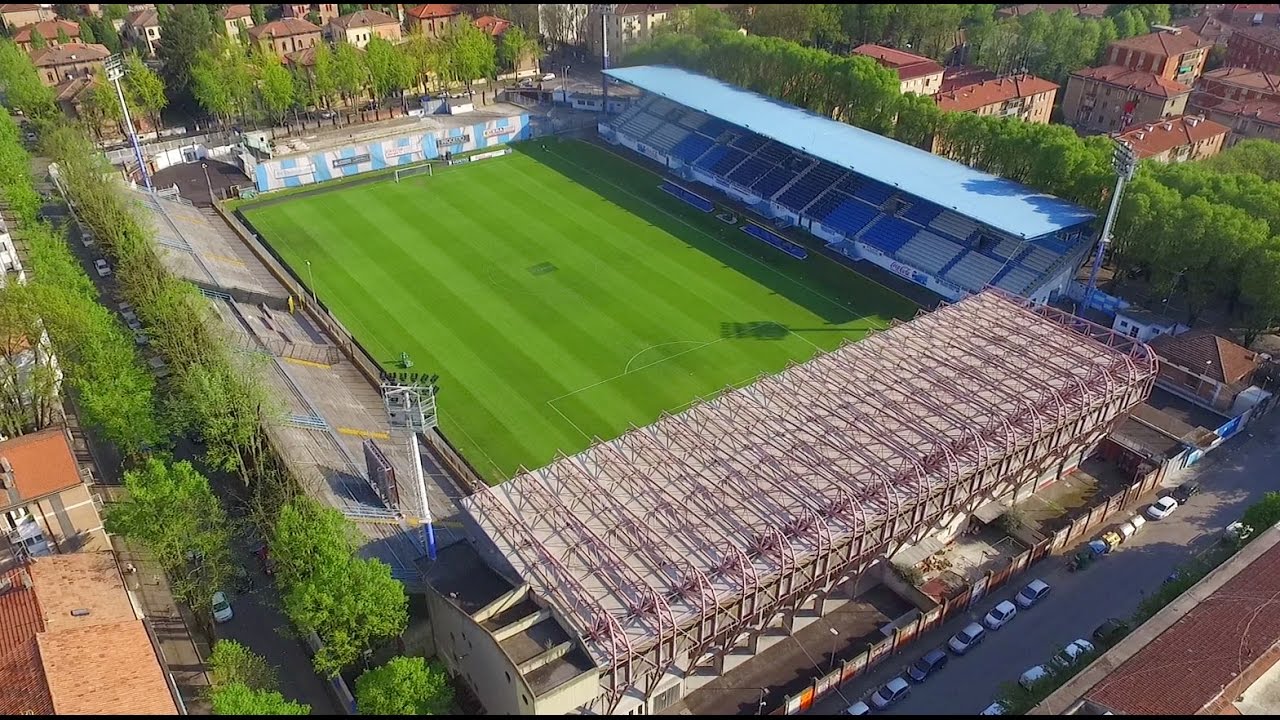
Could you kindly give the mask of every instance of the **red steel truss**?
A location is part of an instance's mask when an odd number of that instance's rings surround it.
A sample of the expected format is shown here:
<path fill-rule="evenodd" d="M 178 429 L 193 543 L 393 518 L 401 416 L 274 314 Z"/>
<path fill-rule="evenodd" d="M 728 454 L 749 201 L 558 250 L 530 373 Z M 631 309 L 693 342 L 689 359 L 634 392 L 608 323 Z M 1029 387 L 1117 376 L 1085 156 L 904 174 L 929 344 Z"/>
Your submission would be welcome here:
<path fill-rule="evenodd" d="M 1102 430 L 1147 396 L 1155 374 L 1155 358 L 1146 346 L 1067 314 L 989 290 L 701 403 L 547 466 L 465 500 L 468 510 L 512 565 L 542 596 L 551 599 L 607 674 L 606 708 L 631 686 L 650 694 L 663 674 L 678 662 L 686 669 L 708 654 L 725 653 L 735 642 L 859 570 L 869 558 L 999 483 L 1034 473 L 1078 441 Z"/>

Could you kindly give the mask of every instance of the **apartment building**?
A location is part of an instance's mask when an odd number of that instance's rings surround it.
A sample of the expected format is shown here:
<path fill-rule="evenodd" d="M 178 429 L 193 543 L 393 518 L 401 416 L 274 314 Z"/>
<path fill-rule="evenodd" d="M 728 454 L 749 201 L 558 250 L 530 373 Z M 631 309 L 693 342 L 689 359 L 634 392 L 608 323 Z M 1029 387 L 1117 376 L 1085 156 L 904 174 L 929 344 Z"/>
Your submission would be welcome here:
<path fill-rule="evenodd" d="M 1110 44 L 1106 53 L 1106 64 L 1126 67 L 1134 70 L 1151 72 L 1165 79 L 1191 86 L 1202 74 L 1211 44 L 1189 30 L 1178 28 L 1168 28 L 1147 34 L 1116 41 Z"/>
<path fill-rule="evenodd" d="M 400 42 L 402 33 L 400 22 L 395 18 L 377 10 L 361 10 L 354 13 L 340 16 L 329 21 L 325 32 L 332 42 L 344 42 L 349 43 L 360 49 L 366 47 L 373 37 L 380 37 L 393 43 Z"/>
<path fill-rule="evenodd" d="M 8 31 L 13 32 L 25 26 L 44 21 L 56 19 L 58 16 L 52 4 L 0 4 L 0 20 Z"/>
<path fill-rule="evenodd" d="M 894 70 L 898 74 L 901 92 L 932 96 L 941 89 L 945 69 L 932 59 L 896 49 L 868 43 L 854 48 L 853 53 L 875 59 L 880 65 Z"/>
<path fill-rule="evenodd" d="M 1195 115 L 1186 115 L 1158 122 L 1134 125 L 1117 134 L 1116 139 L 1130 146 L 1139 159 L 1150 159 L 1165 163 L 1173 163 L 1204 159 L 1217 154 L 1221 151 L 1230 132 L 1229 126 Z"/>
<path fill-rule="evenodd" d="M 1152 72 L 1134 70 L 1121 66 L 1110 65 L 1094 68 L 1088 68 L 1071 73 L 1062 105 L 1063 121 L 1085 132 L 1113 133 L 1134 124 L 1152 122 L 1184 114 L 1191 91 L 1190 87 L 1164 78 Z"/>
<path fill-rule="evenodd" d="M 282 17 L 301 19 L 310 21 L 312 14 L 314 14 L 318 25 L 322 27 L 341 14 L 338 4 L 282 4 Z"/>
<path fill-rule="evenodd" d="M 1231 26 L 1243 27 L 1269 25 L 1274 26 L 1280 23 L 1280 4 L 1224 4 L 1216 17 Z"/>
<path fill-rule="evenodd" d="M 80 42 L 80 29 L 78 23 L 62 20 L 46 20 L 19 28 L 13 35 L 13 42 L 26 52 L 31 52 L 33 48 L 33 36 L 37 34 L 41 36 L 46 47 L 62 44 L 60 36 L 66 36 L 69 42 Z"/>
<path fill-rule="evenodd" d="M 606 49 L 606 41 L 602 38 L 601 23 L 605 24 L 603 34 L 607 39 L 608 60 L 611 66 L 623 57 L 628 49 L 651 38 L 653 30 L 667 19 L 677 8 L 677 4 L 617 4 L 605 7 L 605 11 L 588 15 L 588 46 L 593 55 L 602 56 Z"/>
<path fill-rule="evenodd" d="M 161 28 L 157 11 L 151 7 L 134 11 L 126 15 L 121 31 L 123 36 L 147 55 L 154 56 L 160 39 Z"/>
<path fill-rule="evenodd" d="M 1228 127 L 1231 131 L 1225 143 L 1228 147 L 1244 139 L 1259 138 L 1280 142 L 1280 102 L 1269 100 L 1231 100 L 1207 93 L 1198 92 L 1193 94 L 1188 103 L 1188 110 Z"/>
<path fill-rule="evenodd" d="M 90 77 L 101 70 L 105 60 L 111 54 L 109 49 L 99 44 L 72 43 L 43 49 L 35 52 L 31 58 L 42 83 L 48 86 L 53 87 L 74 79 Z"/>
<path fill-rule="evenodd" d="M 406 13 L 408 23 L 416 25 L 419 31 L 430 38 L 438 39 L 444 36 L 451 25 L 461 19 L 463 14 L 459 6 L 451 4 L 424 4 L 409 9 Z"/>
<path fill-rule="evenodd" d="M 245 4 L 228 5 L 217 13 L 219 20 L 224 26 L 227 37 L 238 39 L 241 27 L 248 28 L 253 27 L 254 23 L 250 6 Z"/>
<path fill-rule="evenodd" d="M 0 568 L 11 567 L 27 558 L 61 553 L 110 550 L 110 544 L 104 529 L 96 501 L 84 479 L 72 451 L 69 434 L 64 427 L 52 427 L 0 442 L 0 532 L 4 533 L 5 541 L 0 544 Z"/>
<path fill-rule="evenodd" d="M 952 112 L 967 112 L 989 116 L 1016 117 L 1027 122 L 1043 124 L 1049 123 L 1059 85 L 1027 73 L 980 81 L 936 94 L 935 99 L 940 109 Z"/>
<path fill-rule="evenodd" d="M 1273 26 L 1257 26 L 1259 27 L 1239 28 L 1233 31 L 1227 43 L 1225 65 L 1263 71 L 1271 73 L 1280 73 L 1280 28 Z"/>
<path fill-rule="evenodd" d="M 1196 90 L 1230 100 L 1263 100 L 1280 102 L 1280 75 L 1262 71 L 1233 67 L 1224 67 L 1205 73 L 1196 86 Z"/>
<path fill-rule="evenodd" d="M 269 22 L 262 25 L 249 28 L 247 32 L 251 39 L 263 49 L 273 51 L 282 61 L 288 54 L 313 47 L 321 41 L 322 29 L 306 20 L 291 17 Z"/>

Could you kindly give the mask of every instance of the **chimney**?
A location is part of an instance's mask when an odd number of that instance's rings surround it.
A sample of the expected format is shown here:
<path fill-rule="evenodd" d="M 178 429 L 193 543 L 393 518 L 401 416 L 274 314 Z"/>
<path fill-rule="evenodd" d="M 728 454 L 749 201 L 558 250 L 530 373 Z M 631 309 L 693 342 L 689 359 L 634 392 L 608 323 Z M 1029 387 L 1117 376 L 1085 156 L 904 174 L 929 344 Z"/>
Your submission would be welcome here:
<path fill-rule="evenodd" d="M 1150 132 L 1154 130 L 1154 126 L 1151 124 L 1146 124 L 1145 123 L 1144 128 L 1147 132 Z"/>
<path fill-rule="evenodd" d="M 1196 116 L 1187 116 L 1184 121 L 1190 127 L 1195 127 L 1201 120 L 1201 118 Z"/>
<path fill-rule="evenodd" d="M 1171 131 L 1172 129 L 1172 123 L 1169 121 L 1167 121 L 1162 124 L 1162 129 L 1166 131 Z"/>
<path fill-rule="evenodd" d="M 1136 139 L 1140 141 L 1144 139 L 1145 135 L 1145 133 L 1141 131 L 1139 131 L 1135 134 L 1136 138 Z"/>

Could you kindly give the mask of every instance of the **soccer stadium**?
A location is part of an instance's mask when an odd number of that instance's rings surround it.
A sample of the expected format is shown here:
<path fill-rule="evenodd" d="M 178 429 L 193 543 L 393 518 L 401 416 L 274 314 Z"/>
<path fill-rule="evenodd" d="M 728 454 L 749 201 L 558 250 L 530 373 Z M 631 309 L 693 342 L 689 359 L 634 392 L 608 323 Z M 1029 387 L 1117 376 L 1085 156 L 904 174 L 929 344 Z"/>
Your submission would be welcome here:
<path fill-rule="evenodd" d="M 634 106 L 599 123 L 597 139 L 532 139 L 504 157 L 454 165 L 428 175 L 274 199 L 242 209 L 255 229 L 385 369 L 407 354 L 416 368 L 440 375 L 440 429 L 492 485 L 463 498 L 460 522 L 469 542 L 453 543 L 426 570 L 435 653 L 479 696 L 490 714 L 658 713 L 769 646 L 761 638 L 804 613 L 823 612 L 835 591 L 879 560 L 930 537 L 953 538 L 976 508 L 1069 468 L 1151 391 L 1157 365 L 1148 347 L 1045 304 L 1064 291 L 1091 245 L 1094 216 L 1085 209 L 908 146 L 696 74 L 661 66 L 605 71 L 641 92 Z M 883 269 L 946 300 L 929 313 L 873 279 Z"/>

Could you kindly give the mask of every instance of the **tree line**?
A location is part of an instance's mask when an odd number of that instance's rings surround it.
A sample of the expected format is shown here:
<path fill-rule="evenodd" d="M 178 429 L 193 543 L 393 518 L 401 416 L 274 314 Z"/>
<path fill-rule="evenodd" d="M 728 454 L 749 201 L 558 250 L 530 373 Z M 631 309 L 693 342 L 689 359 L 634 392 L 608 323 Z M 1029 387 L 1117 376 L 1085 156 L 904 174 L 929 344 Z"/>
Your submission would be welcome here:
<path fill-rule="evenodd" d="M 977 168 L 1103 212 L 1114 183 L 1111 140 L 1104 136 L 1081 138 L 1065 125 L 1027 123 L 1018 119 L 943 112 L 932 98 L 900 93 L 895 74 L 863 56 L 843 56 L 776 37 L 744 36 L 729 29 L 734 24 L 715 10 L 702 7 L 677 11 L 670 28 L 625 57 L 626 64 L 667 63 L 691 69 L 918 147 L 940 147 L 948 156 Z M 1111 259 L 1122 277 L 1133 274 L 1145 277 L 1156 302 L 1175 293 L 1187 308 L 1187 321 L 1197 321 L 1209 307 L 1224 306 L 1248 342 L 1280 319 L 1280 212 L 1280 157 L 1271 141 L 1245 141 L 1211 161 L 1170 166 L 1143 162 L 1120 207 Z"/>

